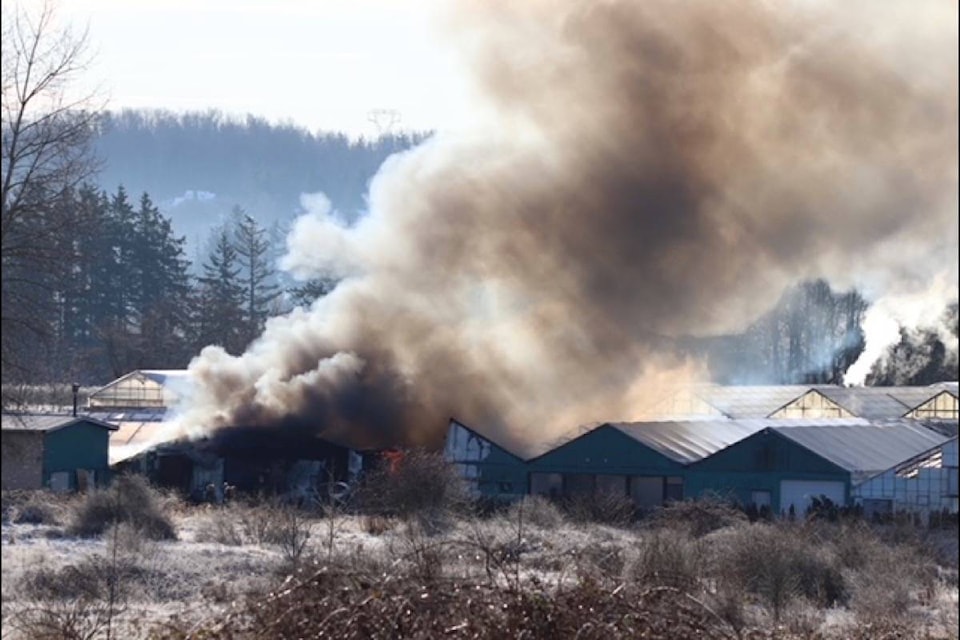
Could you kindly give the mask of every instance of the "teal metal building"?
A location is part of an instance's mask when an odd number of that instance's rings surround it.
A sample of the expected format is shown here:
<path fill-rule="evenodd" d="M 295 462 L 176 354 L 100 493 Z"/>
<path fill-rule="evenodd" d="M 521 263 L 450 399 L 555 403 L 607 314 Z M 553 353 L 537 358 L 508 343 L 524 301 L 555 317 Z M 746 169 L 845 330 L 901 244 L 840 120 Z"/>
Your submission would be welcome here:
<path fill-rule="evenodd" d="M 690 465 L 685 476 L 690 495 L 700 495 L 708 491 L 728 495 L 742 504 L 768 508 L 775 514 L 804 514 L 814 499 L 823 496 L 840 505 L 851 504 L 851 490 L 871 477 L 943 443 L 950 438 L 909 420 L 870 422 L 860 419 L 840 419 L 833 421 L 777 420 L 768 422 L 768 426 L 732 445 Z"/>
<path fill-rule="evenodd" d="M 665 422 L 605 423 L 527 462 L 530 493 L 554 497 L 567 497 L 600 493 L 629 496 L 639 508 L 653 508 L 672 500 L 679 500 L 691 495 L 687 480 L 688 466 L 764 428 L 762 424 L 746 421 L 713 420 Z"/>
<path fill-rule="evenodd" d="M 104 484 L 109 480 L 108 450 L 110 433 L 118 427 L 97 419 L 81 416 L 26 414 L 2 414 L 2 464 L 0 468 L 3 489 L 34 489 L 47 488 L 57 491 L 83 490 L 92 486 Z"/>

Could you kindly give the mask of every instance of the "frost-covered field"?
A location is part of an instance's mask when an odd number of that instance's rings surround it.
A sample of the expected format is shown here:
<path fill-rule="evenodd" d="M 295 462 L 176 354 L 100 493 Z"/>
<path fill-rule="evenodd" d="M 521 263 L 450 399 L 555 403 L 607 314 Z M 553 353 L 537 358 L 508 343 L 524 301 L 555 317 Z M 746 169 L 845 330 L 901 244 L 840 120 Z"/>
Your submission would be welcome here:
<path fill-rule="evenodd" d="M 537 594 L 539 607 L 563 606 L 532 628 L 529 637 L 564 636 L 565 624 L 581 625 L 581 637 L 634 637 L 644 610 L 653 617 L 645 623 L 651 637 L 957 638 L 957 532 L 891 527 L 878 531 L 857 523 L 752 523 L 715 505 L 700 509 L 688 505 L 653 521 L 617 526 L 576 520 L 541 500 L 483 517 L 441 512 L 404 519 L 331 512 L 327 516 L 268 505 L 188 506 L 166 497 L 159 500 L 175 528 L 176 540 L 153 540 L 129 524 L 107 527 L 101 535 L 83 538 L 71 532 L 81 498 L 5 496 L 2 542 L 3 638 L 60 637 L 106 637 L 108 626 L 114 638 L 163 637 L 283 637 L 295 633 L 282 622 L 299 618 L 319 626 L 328 615 L 349 616 L 359 635 L 386 614 L 360 616 L 363 611 L 401 599 L 445 597 L 444 611 L 399 607 L 412 630 L 431 616 L 450 615 L 451 637 L 472 637 L 470 624 L 493 625 L 470 602 L 509 596 Z M 681 598 L 687 618 L 669 619 L 682 609 L 674 604 L 660 610 L 642 600 L 655 592 Z M 593 604 L 565 623 L 572 597 L 634 609 L 601 611 Z M 281 626 L 269 631 L 250 612 L 263 605 L 263 616 L 276 616 Z M 466 600 L 456 600 L 466 584 L 477 591 Z M 535 623 L 511 621 L 509 614 L 502 625 Z M 600 634 L 602 619 L 611 635 Z M 429 631 L 409 637 L 435 637 Z M 666 630 L 656 635 L 657 619 Z"/>

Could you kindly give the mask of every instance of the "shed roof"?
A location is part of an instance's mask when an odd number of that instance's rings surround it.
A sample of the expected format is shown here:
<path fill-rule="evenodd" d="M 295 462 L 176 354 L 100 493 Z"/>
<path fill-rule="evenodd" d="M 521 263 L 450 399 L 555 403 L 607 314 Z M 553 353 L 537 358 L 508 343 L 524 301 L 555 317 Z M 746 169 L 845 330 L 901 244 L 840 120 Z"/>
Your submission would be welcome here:
<path fill-rule="evenodd" d="M 117 426 L 91 417 L 84 416 L 38 414 L 13 414 L 3 413 L 2 418 L 2 431 L 20 431 L 49 432 L 65 428 L 78 423 L 87 423 L 113 431 L 117 430 Z"/>
<path fill-rule="evenodd" d="M 910 420 L 891 421 L 827 426 L 804 424 L 784 424 L 785 421 L 777 421 L 770 429 L 851 473 L 853 483 L 858 484 L 870 477 L 893 467 L 949 440 L 950 438 Z"/>
<path fill-rule="evenodd" d="M 830 428 L 852 425 L 868 425 L 868 421 L 858 418 L 805 419 L 779 419 L 707 420 L 664 422 L 607 423 L 612 427 L 665 456 L 682 464 L 690 464 L 703 459 L 742 440 L 774 424 L 786 424 Z"/>

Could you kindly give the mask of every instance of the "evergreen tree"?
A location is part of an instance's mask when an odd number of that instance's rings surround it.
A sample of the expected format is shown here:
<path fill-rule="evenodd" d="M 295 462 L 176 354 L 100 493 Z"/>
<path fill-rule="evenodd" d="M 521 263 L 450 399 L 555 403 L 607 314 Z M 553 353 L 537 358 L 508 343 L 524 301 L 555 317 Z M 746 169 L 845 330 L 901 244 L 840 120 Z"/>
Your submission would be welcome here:
<path fill-rule="evenodd" d="M 188 263 L 184 256 L 184 238 L 174 236 L 171 224 L 153 204 L 148 194 L 144 193 L 141 198 L 136 230 L 138 265 L 136 272 L 140 282 L 137 292 L 137 314 L 142 365 L 163 368 L 178 368 L 184 366 L 189 357 L 187 338 L 188 315 L 183 302 L 189 290 Z"/>
<path fill-rule="evenodd" d="M 255 219 L 238 207 L 234 207 L 233 214 L 235 222 L 234 231 L 234 244 L 240 268 L 239 281 L 243 289 L 243 337 L 247 344 L 261 333 L 268 317 L 272 316 L 273 306 L 281 291 L 276 283 L 276 269 L 272 266 L 271 253 L 271 244 L 268 238 L 267 230 L 260 226 Z"/>
<path fill-rule="evenodd" d="M 203 267 L 203 274 L 199 280 L 200 288 L 196 301 L 197 307 L 195 322 L 195 342 L 197 349 L 214 344 L 220 345 L 230 353 L 239 354 L 245 346 L 243 330 L 243 315 L 244 291 L 238 279 L 242 269 L 238 262 L 238 257 L 227 228 L 222 226 L 215 237 L 215 242 Z"/>

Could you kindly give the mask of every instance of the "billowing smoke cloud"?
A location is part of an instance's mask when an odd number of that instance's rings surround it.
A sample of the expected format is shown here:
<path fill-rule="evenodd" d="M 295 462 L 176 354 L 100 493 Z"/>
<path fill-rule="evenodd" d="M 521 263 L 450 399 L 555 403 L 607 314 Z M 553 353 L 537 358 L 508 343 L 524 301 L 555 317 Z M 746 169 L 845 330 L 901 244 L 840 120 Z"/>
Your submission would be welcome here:
<path fill-rule="evenodd" d="M 360 442 L 434 441 L 452 414 L 514 444 L 551 438 L 560 429 L 598 420 L 635 418 L 644 413 L 658 384 L 690 380 L 701 368 L 672 354 L 673 337 L 736 330 L 773 304 L 786 284 L 821 276 L 842 287 L 870 282 L 879 296 L 891 283 L 921 282 L 945 268 L 957 284 L 957 6 L 954 2 L 909 3 L 629 2 L 566 2 L 478 3 L 449 17 L 447 25 L 474 75 L 488 115 L 472 131 L 434 137 L 418 148 L 389 159 L 370 186 L 370 214 L 348 227 L 320 205 L 295 224 L 285 266 L 302 277 L 337 276 L 342 282 L 311 308 L 271 320 L 262 338 L 236 359 L 210 346 L 190 365 L 200 385 L 182 421 L 195 428 L 255 424 L 308 428 Z"/>

